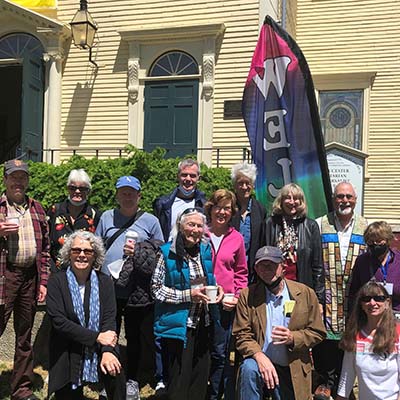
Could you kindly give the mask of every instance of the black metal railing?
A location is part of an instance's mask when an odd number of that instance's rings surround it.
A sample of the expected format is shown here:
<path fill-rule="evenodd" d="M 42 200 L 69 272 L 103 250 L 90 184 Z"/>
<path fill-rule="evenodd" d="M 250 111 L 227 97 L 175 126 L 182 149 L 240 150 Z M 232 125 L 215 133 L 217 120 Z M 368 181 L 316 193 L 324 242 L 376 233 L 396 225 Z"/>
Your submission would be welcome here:
<path fill-rule="evenodd" d="M 42 149 L 42 160 L 49 160 L 50 163 L 54 163 L 56 153 L 60 154 L 64 159 L 74 155 L 81 155 L 85 157 L 93 157 L 98 158 L 115 157 L 122 158 L 128 155 L 125 148 L 105 147 L 101 148 L 79 147 L 68 147 L 70 148 L 56 149 Z M 251 151 L 249 147 L 229 146 L 223 146 L 225 147 L 194 148 L 186 151 L 187 154 L 199 154 L 199 152 L 210 152 L 212 161 L 215 166 L 218 167 L 235 162 L 245 161 L 252 162 Z M 25 153 L 25 158 L 31 159 L 29 151 Z M 168 157 L 169 149 L 166 149 L 166 157 Z M 46 156 L 50 153 L 50 159 Z"/>

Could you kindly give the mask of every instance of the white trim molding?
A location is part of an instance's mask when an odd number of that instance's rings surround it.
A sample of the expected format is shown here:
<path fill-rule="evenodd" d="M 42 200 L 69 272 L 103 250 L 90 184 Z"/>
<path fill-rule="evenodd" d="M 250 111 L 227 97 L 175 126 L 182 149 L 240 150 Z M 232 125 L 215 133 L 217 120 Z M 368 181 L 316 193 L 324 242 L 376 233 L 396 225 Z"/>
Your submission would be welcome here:
<path fill-rule="evenodd" d="M 225 30 L 225 26 L 222 22 L 212 24 L 172 26 L 163 26 L 152 29 L 133 29 L 125 28 L 118 31 L 121 37 L 122 43 L 127 43 L 129 48 L 127 63 L 128 127 L 128 142 L 139 148 L 143 148 L 144 134 L 144 89 L 146 81 L 155 80 L 147 76 L 150 68 L 155 60 L 164 53 L 173 50 L 180 50 L 188 53 L 197 61 L 200 73 L 198 77 L 199 81 L 198 138 L 197 148 L 211 148 L 213 135 L 213 116 L 214 108 L 213 99 L 215 76 L 215 67 L 218 57 L 218 52 Z M 198 159 L 211 165 L 211 151 L 198 151 Z M 157 77 L 157 80 L 169 80 L 173 77 Z M 177 79 L 184 79 L 182 75 Z"/>

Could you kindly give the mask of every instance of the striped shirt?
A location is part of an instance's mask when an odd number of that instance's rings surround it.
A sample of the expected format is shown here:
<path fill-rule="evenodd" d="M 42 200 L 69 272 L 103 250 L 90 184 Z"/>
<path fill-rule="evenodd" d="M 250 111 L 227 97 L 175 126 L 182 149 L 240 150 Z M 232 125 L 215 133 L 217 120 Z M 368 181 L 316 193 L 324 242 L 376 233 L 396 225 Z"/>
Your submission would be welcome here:
<path fill-rule="evenodd" d="M 163 255 L 161 254 L 158 260 L 152 279 L 152 291 L 153 295 L 157 301 L 175 304 L 190 302 L 190 307 L 187 322 L 187 327 L 193 328 L 197 327 L 204 308 L 204 304 L 191 302 L 191 290 L 189 289 L 180 290 L 175 288 L 166 286 L 164 282 L 165 281 L 166 265 Z M 187 256 L 185 260 L 189 266 L 189 272 L 190 280 L 196 280 L 204 277 L 204 272 L 201 264 L 200 253 L 194 257 Z M 210 323 L 210 318 L 208 310 L 206 308 L 205 319 L 205 324 L 207 327 Z"/>

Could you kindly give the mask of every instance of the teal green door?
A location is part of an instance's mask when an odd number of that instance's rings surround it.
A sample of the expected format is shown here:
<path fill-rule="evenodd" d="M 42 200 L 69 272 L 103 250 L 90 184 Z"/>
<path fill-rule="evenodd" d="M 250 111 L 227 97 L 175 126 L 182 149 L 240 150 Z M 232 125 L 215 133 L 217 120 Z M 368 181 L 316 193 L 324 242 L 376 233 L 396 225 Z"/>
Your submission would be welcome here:
<path fill-rule="evenodd" d="M 22 95 L 21 146 L 22 158 L 37 161 L 42 161 L 42 146 L 43 104 L 44 87 L 43 76 L 43 63 L 40 57 L 28 51 L 24 54 L 23 63 Z"/>
<path fill-rule="evenodd" d="M 144 95 L 145 99 L 144 146 L 145 151 L 150 151 L 157 147 L 161 147 L 167 150 L 166 157 L 182 157 L 189 154 L 197 153 L 198 98 L 198 80 L 173 80 L 161 82 L 146 82 Z"/>

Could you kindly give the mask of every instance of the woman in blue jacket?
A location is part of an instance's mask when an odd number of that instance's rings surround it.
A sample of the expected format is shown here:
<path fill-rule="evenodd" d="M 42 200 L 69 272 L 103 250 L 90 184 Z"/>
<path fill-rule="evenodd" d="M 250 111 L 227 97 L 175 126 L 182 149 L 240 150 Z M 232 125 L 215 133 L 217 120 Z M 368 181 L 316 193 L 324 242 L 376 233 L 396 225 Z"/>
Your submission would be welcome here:
<path fill-rule="evenodd" d="M 210 341 L 210 328 L 212 321 L 216 316 L 214 305 L 208 304 L 210 299 L 206 294 L 206 285 L 216 285 L 215 278 L 213 274 L 210 243 L 206 243 L 204 233 L 206 225 L 206 219 L 203 213 L 195 208 L 189 208 L 178 217 L 175 229 L 172 234 L 172 241 L 162 246 L 160 256 L 152 280 L 152 292 L 156 301 L 154 329 L 155 335 L 161 338 L 163 347 L 168 355 L 168 364 L 169 377 L 167 388 L 167 398 L 171 400 L 203 400 L 206 396 L 210 357 L 209 353 Z M 223 296 L 223 290 L 219 288 L 216 302 L 220 301 Z"/>

